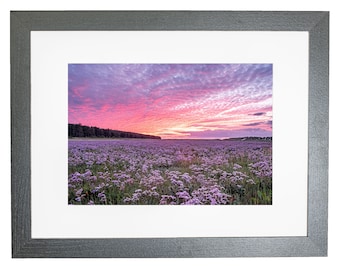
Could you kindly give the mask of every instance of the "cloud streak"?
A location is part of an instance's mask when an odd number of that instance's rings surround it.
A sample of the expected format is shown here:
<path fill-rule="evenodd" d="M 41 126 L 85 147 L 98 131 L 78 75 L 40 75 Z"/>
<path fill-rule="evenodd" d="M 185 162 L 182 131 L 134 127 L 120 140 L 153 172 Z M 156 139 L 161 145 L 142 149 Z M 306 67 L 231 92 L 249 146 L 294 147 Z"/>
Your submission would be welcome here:
<path fill-rule="evenodd" d="M 69 82 L 68 92 L 69 104 L 69 122 L 114 129 L 158 135 L 164 138 L 191 138 L 193 132 L 203 132 L 223 130 L 243 130 L 246 136 L 251 136 L 253 131 L 246 128 L 253 126 L 259 127 L 263 132 L 256 131 L 256 134 L 262 134 L 267 137 L 271 132 L 271 125 L 266 124 L 272 121 L 272 64 L 267 64 L 69 64 L 68 78 Z M 202 138 L 207 135 L 201 133 Z"/>

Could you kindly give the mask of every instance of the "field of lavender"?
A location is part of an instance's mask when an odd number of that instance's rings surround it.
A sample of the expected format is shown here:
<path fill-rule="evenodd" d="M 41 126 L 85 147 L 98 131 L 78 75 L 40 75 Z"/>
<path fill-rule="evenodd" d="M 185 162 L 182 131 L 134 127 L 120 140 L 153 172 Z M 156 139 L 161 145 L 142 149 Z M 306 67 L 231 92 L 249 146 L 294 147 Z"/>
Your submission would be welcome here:
<path fill-rule="evenodd" d="M 116 139 L 118 140 L 69 140 L 68 175 L 68 203 L 88 205 L 95 204 L 107 204 L 126 205 L 130 204 L 149 205 L 153 204 L 174 205 L 195 205 L 238 204 L 242 205 L 255 204 L 272 204 L 272 141 L 182 140 Z"/>

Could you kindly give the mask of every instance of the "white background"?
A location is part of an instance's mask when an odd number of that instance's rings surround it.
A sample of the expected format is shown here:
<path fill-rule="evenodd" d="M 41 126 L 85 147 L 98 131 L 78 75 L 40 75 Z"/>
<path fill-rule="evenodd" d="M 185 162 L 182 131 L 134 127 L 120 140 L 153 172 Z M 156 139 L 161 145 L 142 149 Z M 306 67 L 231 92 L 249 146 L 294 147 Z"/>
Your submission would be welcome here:
<path fill-rule="evenodd" d="M 32 85 L 31 106 L 32 130 L 32 238 L 81 237 L 85 238 L 120 237 L 212 237 L 267 236 L 307 236 L 307 169 L 308 55 L 308 34 L 304 32 L 184 32 L 146 31 L 92 32 L 36 32 L 31 32 L 31 59 Z M 273 204 L 268 206 L 116 206 L 67 206 L 67 105 L 68 63 L 273 63 Z M 46 137 L 45 130 L 58 130 Z M 84 216 L 91 216 L 90 220 L 83 222 Z M 177 47 L 177 40 L 181 40 L 181 46 Z M 294 199 L 287 199 L 287 194 Z M 135 45 L 139 43 L 137 51 Z"/>
<path fill-rule="evenodd" d="M 1 114 L 1 174 L 2 191 L 0 208 L 1 212 L 1 228 L 0 232 L 1 246 L 1 263 L 5 268 L 18 269 L 44 269 L 48 267 L 54 269 L 67 268 L 94 268 L 105 267 L 151 269 L 176 269 L 188 268 L 192 269 L 223 268 L 246 269 L 306 269 L 310 268 L 335 269 L 339 268 L 340 232 L 338 191 L 340 187 L 338 179 L 337 167 L 339 146 L 337 123 L 338 115 L 340 115 L 340 106 L 338 106 L 340 85 L 337 79 L 337 63 L 339 59 L 339 52 L 335 49 L 340 47 L 340 40 L 337 34 L 340 23 L 340 10 L 336 8 L 337 1 L 332 0 L 316 1 L 299 1 L 293 0 L 277 1 L 253 0 L 243 1 L 206 1 L 177 1 L 173 0 L 162 3 L 158 1 L 128 1 L 101 1 L 90 1 L 86 0 L 80 1 L 61 0 L 48 3 L 44 1 L 26 1 L 12 0 L 10 1 L 2 1 L 0 5 L 1 48 L 0 52 L 1 76 L 0 106 Z M 110 260 L 94 259 L 72 260 L 68 259 L 52 260 L 31 260 L 11 259 L 10 195 L 10 105 L 9 38 L 9 10 L 54 10 L 96 9 L 101 10 L 109 9 L 114 10 L 163 10 L 287 10 L 331 10 L 331 33 L 330 114 L 330 141 L 329 218 L 329 256 L 325 258 L 257 258 L 213 259 L 146 259 L 140 260 L 114 259 Z"/>

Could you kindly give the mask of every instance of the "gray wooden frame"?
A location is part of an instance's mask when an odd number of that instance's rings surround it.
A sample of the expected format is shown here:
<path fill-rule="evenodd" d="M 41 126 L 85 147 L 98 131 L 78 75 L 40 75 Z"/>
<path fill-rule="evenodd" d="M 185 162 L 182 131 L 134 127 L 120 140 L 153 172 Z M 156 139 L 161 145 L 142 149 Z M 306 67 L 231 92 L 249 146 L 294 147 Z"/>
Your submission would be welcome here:
<path fill-rule="evenodd" d="M 11 11 L 11 127 L 12 181 L 11 185 L 12 199 L 12 256 L 16 258 L 27 257 L 199 257 L 240 257 L 269 256 L 327 256 L 328 176 L 328 117 L 329 12 L 268 12 L 216 11 L 49 11 L 42 12 L 26 11 Z M 55 31 L 57 30 L 67 31 L 106 30 L 158 30 L 171 31 L 182 30 L 233 31 L 309 31 L 309 100 L 308 123 L 308 220 L 307 237 L 254 237 L 196 238 L 88 239 L 31 239 L 31 165 L 30 66 L 30 31 Z"/>

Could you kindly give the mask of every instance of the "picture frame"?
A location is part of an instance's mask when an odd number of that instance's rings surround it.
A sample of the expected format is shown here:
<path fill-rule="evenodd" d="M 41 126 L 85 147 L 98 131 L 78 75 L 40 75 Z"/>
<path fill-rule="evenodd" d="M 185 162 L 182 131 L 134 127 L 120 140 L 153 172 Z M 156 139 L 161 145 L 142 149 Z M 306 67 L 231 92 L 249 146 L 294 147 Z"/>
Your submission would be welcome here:
<path fill-rule="evenodd" d="M 17 258 L 33 257 L 58 258 L 107 258 L 112 257 L 116 258 L 197 257 L 246 257 L 327 256 L 328 174 L 328 116 L 329 12 L 319 11 L 293 12 L 229 11 L 24 11 L 11 11 L 11 145 L 12 165 L 11 169 L 12 236 L 12 257 Z M 36 239 L 31 236 L 31 77 L 30 69 L 31 61 L 30 31 L 124 31 L 285 31 L 303 31 L 309 34 L 308 145 L 308 180 L 307 237 L 184 237 L 168 238 L 89 238 L 85 239 L 68 238 Z"/>

